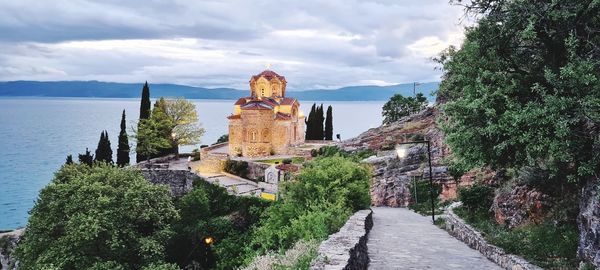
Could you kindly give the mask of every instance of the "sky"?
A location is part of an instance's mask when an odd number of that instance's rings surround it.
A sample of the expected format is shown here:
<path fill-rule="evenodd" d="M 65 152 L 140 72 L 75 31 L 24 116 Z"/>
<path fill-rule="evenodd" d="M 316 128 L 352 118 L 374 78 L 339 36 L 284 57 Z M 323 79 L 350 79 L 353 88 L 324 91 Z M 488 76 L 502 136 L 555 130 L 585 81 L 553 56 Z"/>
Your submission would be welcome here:
<path fill-rule="evenodd" d="M 145 81 L 152 83 L 172 83 L 206 87 L 229 87 L 246 90 L 251 76 L 260 72 L 267 67 L 286 77 L 290 90 L 327 89 L 353 85 L 388 85 L 402 83 L 440 81 L 441 72 L 431 59 L 450 45 L 460 46 L 463 38 L 464 28 L 462 7 L 449 5 L 448 0 L 254 0 L 185 1 L 181 0 L 106 0 L 102 1 L 80 0 L 8 0 L 0 2 L 0 81 L 27 80 L 55 81 L 60 80 L 90 80 L 137 83 Z"/>

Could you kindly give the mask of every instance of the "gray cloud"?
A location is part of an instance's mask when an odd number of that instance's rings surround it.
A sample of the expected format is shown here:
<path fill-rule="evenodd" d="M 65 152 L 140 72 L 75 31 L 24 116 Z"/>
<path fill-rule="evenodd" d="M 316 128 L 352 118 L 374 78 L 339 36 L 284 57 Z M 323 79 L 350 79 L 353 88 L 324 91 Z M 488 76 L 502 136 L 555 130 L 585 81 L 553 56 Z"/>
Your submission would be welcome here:
<path fill-rule="evenodd" d="M 457 24 L 462 13 L 462 9 L 450 5 L 444 0 L 399 1 L 395 0 L 261 1 L 232 0 L 228 1 L 143 0 L 121 1 L 64 0 L 46 1 L 0 1 L 0 80 L 98 80 L 128 82 L 142 81 L 179 83 L 211 87 L 231 87 L 246 88 L 248 78 L 262 69 L 265 63 L 272 63 L 275 70 L 288 78 L 290 88 L 299 89 L 336 87 L 371 82 L 394 83 L 439 80 L 439 75 L 430 59 L 446 46 L 460 43 L 463 26 Z"/>

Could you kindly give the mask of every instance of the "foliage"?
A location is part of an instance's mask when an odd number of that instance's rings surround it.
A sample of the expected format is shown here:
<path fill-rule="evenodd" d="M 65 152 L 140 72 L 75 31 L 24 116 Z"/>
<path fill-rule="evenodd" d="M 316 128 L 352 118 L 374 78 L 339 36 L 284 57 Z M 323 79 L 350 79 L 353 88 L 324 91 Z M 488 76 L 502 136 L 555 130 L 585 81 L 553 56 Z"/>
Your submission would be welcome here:
<path fill-rule="evenodd" d="M 65 164 L 67 165 L 72 164 L 74 163 L 73 158 L 74 157 L 70 154 L 66 157 L 66 161 Z"/>
<path fill-rule="evenodd" d="M 140 156 L 144 157 L 148 160 L 157 154 L 162 150 L 170 147 L 172 142 L 163 135 L 164 131 L 160 123 L 152 119 L 142 119 L 138 125 L 138 129 L 133 129 L 133 133 L 132 137 L 136 142 L 136 151 Z"/>
<path fill-rule="evenodd" d="M 89 165 L 87 166 L 91 166 L 93 165 L 94 157 L 88 149 L 87 147 L 85 153 L 86 154 L 79 154 L 78 157 L 79 163 Z"/>
<path fill-rule="evenodd" d="M 138 269 L 155 264 L 163 264 L 164 244 L 172 233 L 170 223 L 177 219 L 178 215 L 171 200 L 169 191 L 166 187 L 152 184 L 145 180 L 139 172 L 131 169 L 115 167 L 100 163 L 91 167 L 83 164 L 64 165 L 56 174 L 52 182 L 41 191 L 39 197 L 30 213 L 28 225 L 23 237 L 15 252 L 21 269 Z"/>
<path fill-rule="evenodd" d="M 109 164 L 113 164 L 112 155 L 112 151 L 110 142 L 107 131 L 106 130 L 102 132 L 101 133 L 101 134 L 96 151 L 95 152 L 95 161 L 102 162 Z"/>
<path fill-rule="evenodd" d="M 579 0 L 567 1 L 515 1 L 480 0 L 465 4 L 468 11 L 479 19 L 475 27 L 468 28 L 465 41 L 460 49 L 450 48 L 438 59 L 445 73 L 437 96 L 448 100 L 443 109 L 446 119 L 442 129 L 454 154 L 467 163 L 475 166 L 488 165 L 492 168 L 534 166 L 545 164 L 553 175 L 570 180 L 585 179 L 598 172 L 600 167 L 600 135 L 598 127 L 600 123 L 600 49 L 600 32 L 596 31 L 600 26 L 600 3 L 596 1 Z"/>
<path fill-rule="evenodd" d="M 126 131 L 126 119 L 125 110 L 123 110 L 121 120 L 120 127 L 120 131 L 118 139 L 117 158 L 117 165 L 122 167 L 128 165 L 130 161 L 129 153 L 130 149 L 127 132 Z"/>
<path fill-rule="evenodd" d="M 356 162 L 358 162 L 375 154 L 374 151 L 370 150 L 370 149 L 354 151 L 355 152 L 346 151 L 342 149 L 337 146 L 323 146 L 322 148 L 316 149 L 311 150 L 311 157 L 330 157 L 339 156 L 348 158 Z"/>
<path fill-rule="evenodd" d="M 141 127 L 143 120 L 149 119 L 151 114 L 151 105 L 149 88 L 147 80 L 144 85 L 142 90 L 140 108 L 138 126 L 137 125 L 138 131 Z M 136 163 L 141 161 L 150 158 L 144 155 L 145 151 L 137 148 L 136 145 Z M 138 139 L 138 144 L 147 145 L 141 141 L 144 139 L 141 136 L 139 141 Z"/>
<path fill-rule="evenodd" d="M 427 104 L 427 99 L 422 93 L 418 93 L 415 97 L 405 97 L 400 94 L 396 94 L 387 101 L 382 108 L 383 124 L 389 124 L 395 122 L 399 120 L 403 117 L 410 115 L 419 111 L 423 109 Z"/>
<path fill-rule="evenodd" d="M 414 180 L 409 186 L 412 198 L 411 199 L 412 201 L 408 208 L 422 215 L 427 216 L 431 216 L 431 199 L 430 186 L 429 179 L 421 179 L 419 178 Z M 433 192 L 433 196 L 434 210 L 436 215 L 443 213 L 439 209 L 442 204 L 439 198 L 442 190 L 441 185 L 434 183 Z"/>
<path fill-rule="evenodd" d="M 289 249 L 284 252 L 270 252 L 253 260 L 251 264 L 243 268 L 245 270 L 274 269 L 309 269 L 311 261 L 317 256 L 317 250 L 319 245 L 319 241 L 307 241 L 301 240 L 297 242 Z"/>
<path fill-rule="evenodd" d="M 286 249 L 299 240 L 322 240 L 332 233 L 338 230 L 352 213 L 358 210 L 368 208 L 370 204 L 369 186 L 370 174 L 366 168 L 346 158 L 335 156 L 336 157 L 318 158 L 304 164 L 303 170 L 297 175 L 293 181 L 283 183 L 280 191 L 281 199 L 267 209 L 254 233 L 252 241 L 252 247 L 259 255 L 269 250 L 281 250 Z"/>
<path fill-rule="evenodd" d="M 540 224 L 530 224 L 510 230 L 504 227 L 498 225 L 487 215 L 474 214 L 462 207 L 454 208 L 454 212 L 475 228 L 482 233 L 487 241 L 502 248 L 508 253 L 522 256 L 533 263 L 546 269 L 573 269 L 577 268 L 577 262 L 576 253 L 579 240 L 579 233 L 575 225 L 546 221 Z"/>
<path fill-rule="evenodd" d="M 256 160 L 256 162 L 272 164 L 277 164 L 275 163 L 284 164 L 300 164 L 304 162 L 306 158 L 302 157 L 292 157 L 291 159 L 289 158 L 284 159 L 280 158 L 274 159 Z M 290 163 L 285 163 L 288 162 Z"/>
<path fill-rule="evenodd" d="M 224 143 L 229 141 L 229 135 L 227 134 L 223 134 L 225 135 L 220 136 L 217 140 L 213 145 L 215 144 Z"/>
<path fill-rule="evenodd" d="M 245 248 L 249 240 L 251 227 L 257 223 L 264 208 L 268 206 L 270 202 L 251 197 L 237 197 L 229 195 L 225 189 L 198 178 L 194 182 L 192 190 L 176 202 L 176 206 L 183 218 L 173 225 L 176 235 L 170 240 L 167 250 L 169 261 L 175 262 L 182 268 L 189 267 L 195 265 L 201 268 L 234 269 L 241 265 L 245 257 L 246 252 Z M 216 240 L 212 246 L 208 246 L 203 240 L 209 236 Z"/>
<path fill-rule="evenodd" d="M 463 207 L 468 211 L 473 214 L 480 214 L 483 216 L 489 216 L 488 212 L 492 204 L 494 196 L 494 189 L 491 187 L 484 184 L 479 184 L 477 183 L 469 187 L 465 187 L 459 188 L 458 195 L 458 199 L 463 203 Z"/>
<path fill-rule="evenodd" d="M 324 139 L 327 140 L 333 140 L 333 122 L 332 107 L 330 106 L 328 106 L 326 114 L 325 126 L 324 133 Z"/>
<path fill-rule="evenodd" d="M 238 161 L 229 159 L 225 161 L 224 171 L 243 178 L 248 178 L 248 162 L 244 161 Z"/>
<path fill-rule="evenodd" d="M 323 140 L 325 135 L 324 132 L 323 122 L 325 119 L 323 115 L 323 105 L 319 106 L 316 106 L 316 103 L 314 103 L 309 114 L 309 115 L 305 121 L 306 126 L 306 130 L 305 139 L 308 140 Z"/>

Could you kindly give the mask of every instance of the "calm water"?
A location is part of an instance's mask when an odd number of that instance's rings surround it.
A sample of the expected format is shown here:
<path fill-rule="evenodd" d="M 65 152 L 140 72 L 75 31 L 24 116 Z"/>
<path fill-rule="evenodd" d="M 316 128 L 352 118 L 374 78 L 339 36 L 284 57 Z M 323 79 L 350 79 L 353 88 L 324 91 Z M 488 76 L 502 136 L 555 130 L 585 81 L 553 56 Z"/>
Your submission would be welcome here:
<path fill-rule="evenodd" d="M 128 134 L 139 114 L 139 99 L 95 99 L 31 98 L 0 98 L 0 229 L 7 229 L 25 226 L 27 219 L 27 212 L 33 205 L 38 193 L 52 178 L 53 174 L 65 161 L 67 155 L 72 153 L 76 160 L 78 153 L 84 153 L 86 146 L 94 153 L 102 129 L 108 131 L 114 153 L 116 154 L 121 110 L 126 109 L 128 125 Z M 334 114 L 334 134 L 340 133 L 343 139 L 353 137 L 372 127 L 378 126 L 381 121 L 380 111 L 383 102 L 324 102 L 325 106 L 332 105 Z M 207 130 L 200 144 L 212 144 L 223 134 L 227 133 L 227 121 L 225 117 L 231 113 L 233 101 L 213 100 L 192 100 L 196 105 L 202 126 Z M 313 102 L 303 101 L 302 111 L 307 115 Z M 193 147 L 185 147 L 182 151 L 189 151 Z"/>

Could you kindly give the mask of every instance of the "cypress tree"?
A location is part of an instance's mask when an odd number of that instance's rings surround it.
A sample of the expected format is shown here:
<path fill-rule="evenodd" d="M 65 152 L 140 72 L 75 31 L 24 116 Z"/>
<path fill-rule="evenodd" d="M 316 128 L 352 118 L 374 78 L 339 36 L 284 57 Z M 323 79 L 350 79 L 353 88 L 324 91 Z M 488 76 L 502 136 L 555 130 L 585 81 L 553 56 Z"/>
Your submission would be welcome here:
<path fill-rule="evenodd" d="M 117 165 L 122 167 L 128 164 L 129 164 L 130 160 L 129 154 L 130 148 L 128 142 L 128 136 L 126 130 L 126 117 L 125 110 L 123 110 L 120 126 L 120 130 L 118 142 L 117 155 Z"/>
<path fill-rule="evenodd" d="M 92 166 L 94 158 L 94 157 L 88 149 L 87 147 L 86 150 L 85 154 L 79 154 L 78 157 L 80 163 L 83 164 L 87 164 L 88 166 Z"/>
<path fill-rule="evenodd" d="M 113 163 L 112 156 L 112 151 L 107 131 L 103 131 L 101 134 L 95 154 L 96 155 L 95 160 L 95 161 L 104 162 L 111 164 Z"/>
<path fill-rule="evenodd" d="M 325 140 L 333 140 L 333 131 L 332 108 L 330 104 L 327 109 L 325 124 Z"/>
<path fill-rule="evenodd" d="M 308 140 L 313 140 L 314 136 L 314 128 L 316 109 L 316 104 L 314 103 L 312 107 L 308 117 L 306 121 L 305 119 L 306 128 L 305 139 Z"/>
<path fill-rule="evenodd" d="M 323 104 L 321 104 L 317 109 L 316 118 L 315 116 L 316 121 L 315 126 L 315 140 L 323 140 L 324 136 L 324 125 L 323 127 L 324 121 L 324 117 Z"/>
<path fill-rule="evenodd" d="M 139 119 L 138 126 L 138 130 L 140 127 L 140 123 L 142 122 L 141 120 L 145 119 L 149 119 L 151 114 L 151 107 L 149 87 L 147 81 L 146 81 L 144 85 L 142 90 Z M 139 152 L 136 145 L 136 162 L 139 162 L 146 159 L 147 158 L 143 155 L 139 154 Z"/>
<path fill-rule="evenodd" d="M 72 155 L 68 155 L 66 159 L 66 160 L 65 164 L 67 165 L 75 163 L 73 161 L 73 157 Z"/>

